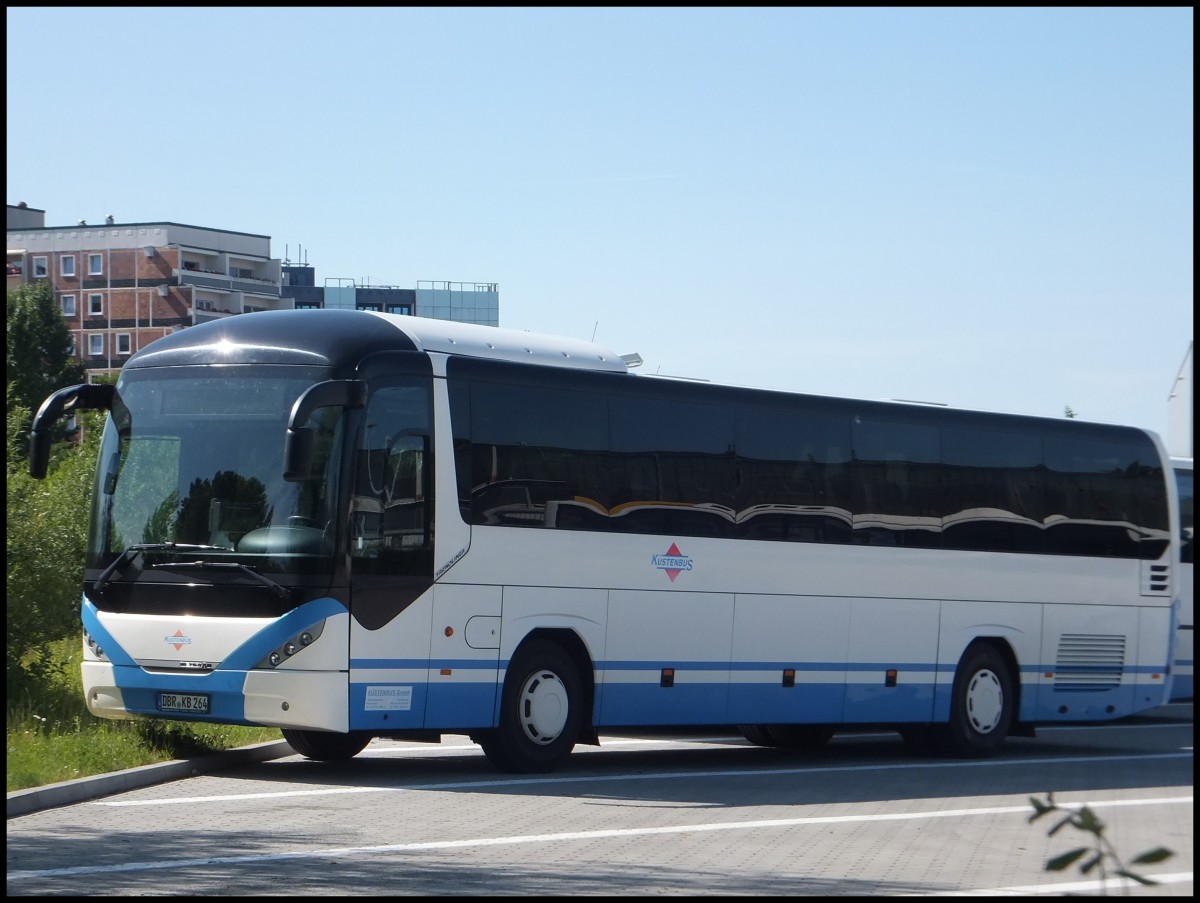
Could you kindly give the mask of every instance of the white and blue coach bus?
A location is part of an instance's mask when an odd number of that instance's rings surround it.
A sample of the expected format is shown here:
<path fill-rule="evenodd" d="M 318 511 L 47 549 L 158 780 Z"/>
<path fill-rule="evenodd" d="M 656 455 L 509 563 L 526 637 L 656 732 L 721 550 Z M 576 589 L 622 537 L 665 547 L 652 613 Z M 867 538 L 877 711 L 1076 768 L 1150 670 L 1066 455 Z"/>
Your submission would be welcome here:
<path fill-rule="evenodd" d="M 367 311 L 300 310 L 246 314 L 189 328 L 156 341 L 128 359 L 116 384 L 61 389 L 42 404 L 31 433 L 31 472 L 44 476 L 57 418 L 76 409 L 107 409 L 92 505 L 82 604 L 85 700 L 92 714 L 275 726 L 301 755 L 322 760 L 354 757 L 374 736 L 434 740 L 445 731 L 472 736 L 497 768 L 527 773 L 554 769 L 577 743 L 599 744 L 599 732 L 632 726 L 737 725 L 752 743 L 783 747 L 820 745 L 838 730 L 880 725 L 958 756 L 988 756 L 1010 735 L 1029 735 L 1037 724 L 1119 718 L 1166 702 L 1179 573 L 1179 507 L 1169 458 L 1155 434 L 1122 426 L 770 391 L 635 375 L 618 355 L 589 342 Z"/>
<path fill-rule="evenodd" d="M 1181 521 L 1182 539 L 1178 585 L 1181 603 L 1177 629 L 1170 699 L 1174 701 L 1192 700 L 1194 692 L 1194 621 L 1193 605 L 1194 483 L 1192 458 L 1174 457 L 1172 463 L 1176 479 Z"/>

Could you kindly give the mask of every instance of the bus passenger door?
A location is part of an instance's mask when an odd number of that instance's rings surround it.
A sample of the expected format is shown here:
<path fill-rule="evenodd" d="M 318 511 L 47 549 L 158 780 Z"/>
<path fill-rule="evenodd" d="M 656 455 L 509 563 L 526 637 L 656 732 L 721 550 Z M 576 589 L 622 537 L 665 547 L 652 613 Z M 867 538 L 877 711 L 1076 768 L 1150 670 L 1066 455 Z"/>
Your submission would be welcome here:
<path fill-rule="evenodd" d="M 351 565 L 350 704 L 350 729 L 372 730 L 407 729 L 423 727 L 426 698 L 433 581 L 433 471 L 430 406 L 428 380 L 405 376 L 373 384 L 362 431 L 356 444 L 347 532 Z"/>

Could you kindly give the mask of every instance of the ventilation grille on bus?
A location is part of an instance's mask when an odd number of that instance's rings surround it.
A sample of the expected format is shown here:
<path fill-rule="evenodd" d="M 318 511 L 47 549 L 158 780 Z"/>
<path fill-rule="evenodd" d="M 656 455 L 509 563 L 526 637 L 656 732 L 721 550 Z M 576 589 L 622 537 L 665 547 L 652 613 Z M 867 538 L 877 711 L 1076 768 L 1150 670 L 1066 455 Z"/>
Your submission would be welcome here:
<path fill-rule="evenodd" d="M 1125 652 L 1125 637 L 1118 635 L 1065 634 L 1060 638 L 1054 675 L 1054 690 L 1063 692 L 1107 690 L 1119 687 L 1124 668 Z"/>
<path fill-rule="evenodd" d="M 1165 564 L 1142 561 L 1142 595 L 1169 595 L 1171 590 L 1170 567 Z"/>

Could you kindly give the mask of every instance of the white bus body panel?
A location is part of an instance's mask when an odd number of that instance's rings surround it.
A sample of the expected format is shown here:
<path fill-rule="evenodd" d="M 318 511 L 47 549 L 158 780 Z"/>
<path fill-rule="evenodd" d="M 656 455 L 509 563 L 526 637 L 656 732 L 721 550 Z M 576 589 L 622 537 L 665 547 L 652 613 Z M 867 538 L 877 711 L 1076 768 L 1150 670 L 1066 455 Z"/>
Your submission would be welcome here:
<path fill-rule="evenodd" d="M 120 640 L 122 648 L 135 660 L 142 663 L 187 661 L 217 663 L 222 661 L 234 650 L 277 621 L 273 618 L 257 619 L 176 615 L 147 615 L 98 611 L 97 616 L 101 624 Z"/>
<path fill-rule="evenodd" d="M 345 671 L 276 671 L 255 670 L 247 673 L 244 687 L 246 719 L 251 722 L 289 728 L 303 728 L 344 732 L 349 729 L 349 718 L 347 709 L 348 679 Z"/>
<path fill-rule="evenodd" d="M 727 708 L 734 595 L 725 593 L 626 591 L 609 591 L 606 666 L 601 679 L 602 688 L 601 705 L 595 721 L 599 725 L 644 723 L 689 724 L 719 723 L 728 719 Z M 648 704 L 653 705 L 653 692 L 648 696 L 641 692 L 629 693 L 631 688 L 658 687 L 671 690 L 671 705 L 643 709 Z M 670 684 L 663 687 L 663 669 L 670 669 Z"/>
<path fill-rule="evenodd" d="M 120 665 L 108 659 L 118 657 L 118 650 L 99 642 L 100 653 L 83 643 L 82 679 L 89 712 L 105 718 L 129 718 L 130 693 L 141 701 L 134 708 L 143 715 L 152 713 L 153 701 L 161 691 L 208 695 L 215 720 L 232 723 L 253 723 L 344 731 L 348 722 L 346 662 L 350 616 L 346 612 L 323 618 L 317 639 L 271 669 L 250 661 L 239 667 L 221 667 L 240 650 L 277 626 L 277 619 L 212 618 L 95 612 L 97 623 L 113 637 L 120 637 Z"/>
<path fill-rule="evenodd" d="M 501 667 L 531 630 L 556 622 L 571 597 L 596 598 L 571 617 L 582 625 L 606 616 L 605 642 L 585 641 L 596 667 L 597 693 L 594 721 L 598 726 L 643 723 L 740 723 L 792 711 L 802 720 L 853 723 L 946 719 L 956 666 L 971 641 L 995 637 L 1011 647 L 1023 688 L 1019 718 L 1029 720 L 1057 713 L 1104 717 L 1084 689 L 1040 675 L 1054 671 L 1067 626 L 1084 612 L 1100 637 L 1138 636 L 1141 609 L 1170 619 L 1171 593 L 1140 594 L 1142 563 L 1129 560 L 1068 559 L 1056 556 L 738 541 L 537 530 L 537 553 L 529 553 L 530 531 L 508 527 L 474 527 L 470 549 L 446 574 L 443 580 L 504 584 Z M 1121 649 L 1119 691 L 1132 699 L 1135 684 L 1157 693 L 1163 682 L 1152 671 L 1163 659 L 1163 630 Z M 670 707 L 652 703 L 664 667 L 675 670 Z M 795 667 L 795 688 L 782 688 L 783 670 Z M 1084 666 L 1098 667 L 1084 640 Z M 677 551 L 667 561 L 679 567 L 665 568 L 658 556 Z M 885 685 L 887 670 L 895 669 L 894 686 Z M 728 698 L 726 716 L 715 714 Z"/>
<path fill-rule="evenodd" d="M 730 671 L 730 696 L 731 718 L 735 723 L 760 723 L 780 717 L 780 713 L 832 723 L 840 721 L 844 712 L 847 656 L 852 608 L 844 600 L 804 596 L 781 601 L 780 596 L 745 593 L 736 595 L 732 658 L 734 662 L 762 661 L 764 667 L 737 669 Z M 794 668 L 794 686 L 785 688 L 783 671 Z"/>
<path fill-rule="evenodd" d="M 932 717 L 938 647 L 940 602 L 927 599 L 897 598 L 853 598 L 836 601 L 851 608 L 851 618 L 847 662 L 844 715 L 840 720 L 850 723 L 888 722 L 901 711 L 907 719 Z M 897 671 L 895 683 L 889 686 L 885 678 L 889 668 Z"/>
<path fill-rule="evenodd" d="M 972 600 L 952 600 L 942 604 L 937 659 L 939 664 L 933 721 L 944 721 L 949 717 L 951 698 L 957 663 L 969 645 L 978 638 L 1000 638 L 1012 648 L 1019 673 L 1012 676 L 1023 684 L 1017 720 L 1029 720 L 1035 716 L 1040 678 L 1037 669 L 1041 660 L 1044 605 L 1035 604 L 983 602 Z"/>

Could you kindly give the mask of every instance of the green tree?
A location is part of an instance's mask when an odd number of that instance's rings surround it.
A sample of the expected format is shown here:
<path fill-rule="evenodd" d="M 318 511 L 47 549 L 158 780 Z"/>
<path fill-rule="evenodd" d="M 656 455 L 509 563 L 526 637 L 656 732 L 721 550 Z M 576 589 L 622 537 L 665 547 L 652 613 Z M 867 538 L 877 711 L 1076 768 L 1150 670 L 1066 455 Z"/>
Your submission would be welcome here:
<path fill-rule="evenodd" d="M 1044 867 L 1048 871 L 1061 871 L 1075 864 L 1083 875 L 1096 874 L 1103 894 L 1107 891 L 1110 876 L 1125 878 L 1143 885 L 1156 885 L 1158 882 L 1134 872 L 1123 861 L 1106 835 L 1106 825 L 1089 806 L 1084 805 L 1076 809 L 1055 804 L 1052 793 L 1047 792 L 1045 802 L 1030 796 L 1033 812 L 1028 819 L 1030 823 L 1049 814 L 1059 814 L 1059 819 L 1048 831 L 1048 836 L 1053 836 L 1065 827 L 1070 826 L 1091 837 L 1090 844 L 1074 848 L 1049 859 Z M 1173 856 L 1175 851 L 1159 846 L 1137 855 L 1131 862 L 1135 865 L 1157 864 Z"/>
<path fill-rule="evenodd" d="M 87 518 L 103 420 L 100 412 L 80 411 L 83 440 L 77 444 L 65 443 L 55 452 L 45 480 L 35 480 L 30 476 L 25 456 L 18 451 L 29 422 L 29 409 L 15 402 L 10 390 L 6 440 L 7 531 L 6 536 L 7 596 L 6 676 L 8 701 L 17 700 L 30 683 L 44 680 L 48 645 L 78 631 L 88 524 Z"/>
<path fill-rule="evenodd" d="M 45 281 L 20 286 L 7 294 L 6 324 L 7 328 L 7 376 L 10 410 L 14 402 L 35 413 L 47 396 L 58 389 L 85 381 L 85 369 L 71 354 L 71 334 L 55 301 L 52 287 Z"/>

